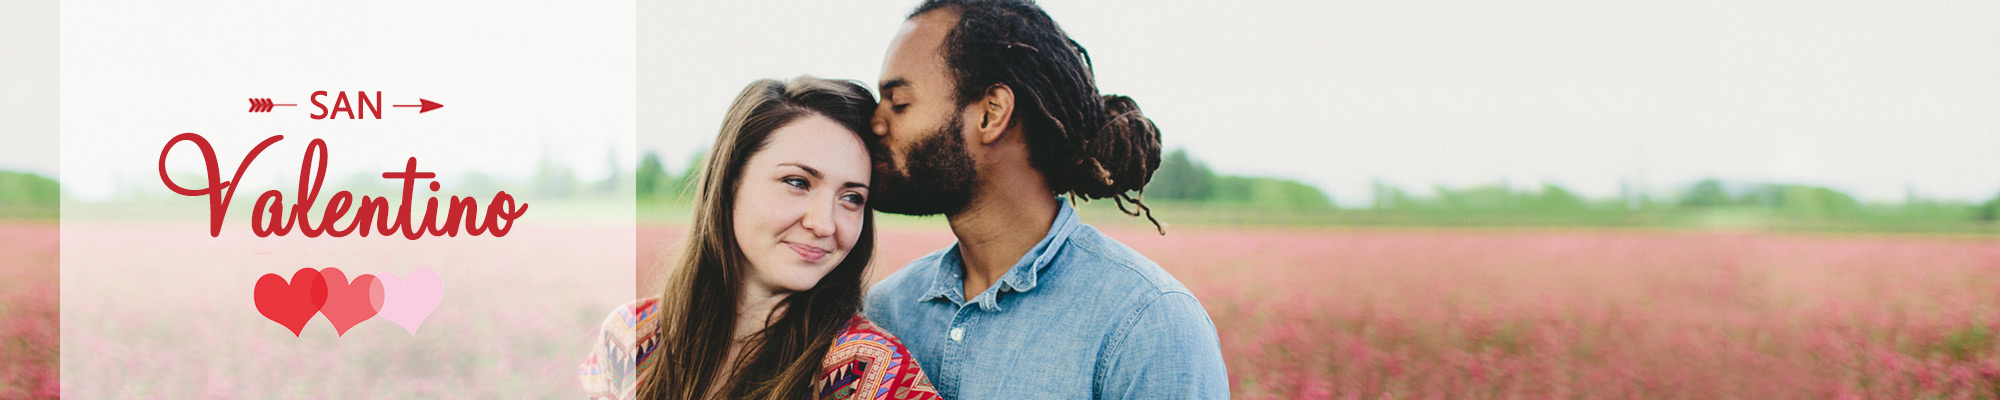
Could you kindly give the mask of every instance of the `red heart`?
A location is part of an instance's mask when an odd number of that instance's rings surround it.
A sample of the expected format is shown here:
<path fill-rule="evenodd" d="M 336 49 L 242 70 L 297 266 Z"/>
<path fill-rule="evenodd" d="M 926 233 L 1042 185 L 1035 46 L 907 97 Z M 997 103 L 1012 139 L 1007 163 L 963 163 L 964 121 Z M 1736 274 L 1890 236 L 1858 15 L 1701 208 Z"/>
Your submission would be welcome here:
<path fill-rule="evenodd" d="M 298 336 L 307 322 L 322 308 L 328 297 L 328 288 L 320 272 L 309 268 L 303 268 L 295 272 L 289 284 L 278 274 L 265 274 L 257 282 L 254 291 L 254 301 L 257 308 L 265 317 L 288 328 Z"/>
<path fill-rule="evenodd" d="M 384 297 L 384 289 L 378 279 L 368 273 L 356 276 L 352 282 L 348 282 L 343 273 L 336 268 L 325 268 L 321 272 L 327 282 L 328 296 L 323 306 L 319 310 L 334 326 L 338 335 L 344 336 L 344 332 L 353 326 L 374 316 L 381 310 Z"/>

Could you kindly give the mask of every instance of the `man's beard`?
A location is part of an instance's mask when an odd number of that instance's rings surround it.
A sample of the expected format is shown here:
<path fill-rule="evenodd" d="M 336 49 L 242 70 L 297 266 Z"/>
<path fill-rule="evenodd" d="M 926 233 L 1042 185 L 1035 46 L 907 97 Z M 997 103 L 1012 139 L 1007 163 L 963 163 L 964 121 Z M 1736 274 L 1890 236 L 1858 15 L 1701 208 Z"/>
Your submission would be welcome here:
<path fill-rule="evenodd" d="M 943 214 L 952 215 L 964 210 L 971 200 L 977 176 L 973 162 L 967 151 L 962 135 L 963 125 L 962 116 L 955 116 L 950 123 L 921 140 L 907 151 L 905 163 L 899 172 L 893 164 L 886 170 L 877 170 L 873 179 L 871 205 L 874 209 L 891 213 L 920 216 Z"/>

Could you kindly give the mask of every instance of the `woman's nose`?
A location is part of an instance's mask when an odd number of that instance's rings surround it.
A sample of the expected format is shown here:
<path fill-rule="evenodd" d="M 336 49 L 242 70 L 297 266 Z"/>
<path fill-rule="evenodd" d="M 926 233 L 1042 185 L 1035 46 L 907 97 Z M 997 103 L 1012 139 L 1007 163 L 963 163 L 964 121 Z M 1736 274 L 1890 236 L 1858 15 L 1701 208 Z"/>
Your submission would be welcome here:
<path fill-rule="evenodd" d="M 832 219 L 832 209 L 835 205 L 830 203 L 817 206 L 809 206 L 807 211 L 803 218 L 802 226 L 816 237 L 829 237 L 833 235 L 837 229 Z"/>

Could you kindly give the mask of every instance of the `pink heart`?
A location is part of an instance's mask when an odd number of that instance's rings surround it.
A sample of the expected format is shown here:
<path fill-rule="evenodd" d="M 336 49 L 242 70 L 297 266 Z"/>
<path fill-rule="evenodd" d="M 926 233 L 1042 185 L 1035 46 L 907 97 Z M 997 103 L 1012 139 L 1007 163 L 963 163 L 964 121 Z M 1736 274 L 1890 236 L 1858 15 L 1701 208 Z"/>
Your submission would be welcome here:
<path fill-rule="evenodd" d="M 398 278 L 392 273 L 382 273 L 378 279 L 384 290 L 385 296 L 379 315 L 401 326 L 414 335 L 421 324 L 441 301 L 442 293 L 441 280 L 435 271 L 425 267 L 417 267 L 409 273 L 406 279 Z"/>
<path fill-rule="evenodd" d="M 368 274 L 358 275 L 350 283 L 338 268 L 325 268 L 321 270 L 328 292 L 328 296 L 320 311 L 334 326 L 338 336 L 343 336 L 346 330 L 376 315 L 382 308 L 384 301 L 384 287 L 376 277 Z"/>

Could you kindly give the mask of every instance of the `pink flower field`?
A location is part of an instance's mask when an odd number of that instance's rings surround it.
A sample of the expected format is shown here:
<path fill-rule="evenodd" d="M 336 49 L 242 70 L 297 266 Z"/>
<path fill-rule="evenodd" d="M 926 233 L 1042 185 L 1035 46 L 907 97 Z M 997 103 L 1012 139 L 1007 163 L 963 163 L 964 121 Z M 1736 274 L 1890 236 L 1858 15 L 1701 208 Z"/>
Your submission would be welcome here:
<path fill-rule="evenodd" d="M 1697 399 L 2000 398 L 2000 242 L 1993 239 L 1654 232 L 1405 230 L 1230 230 L 1176 229 L 1164 237 L 1142 229 L 1110 229 L 1112 235 L 1160 263 L 1194 291 L 1216 321 L 1235 396 L 1242 398 L 1594 398 Z M 878 279 L 909 260 L 953 243 L 948 231 L 886 229 L 874 278 Z M 674 228 L 641 228 L 642 266 L 657 259 L 642 248 L 677 237 Z"/>
<path fill-rule="evenodd" d="M 1162 237 L 1135 231 L 1115 235 L 1168 268 L 1197 293 L 1217 324 L 1235 394 L 1244 398 L 1679 398 L 1692 399 L 1857 398 L 2000 398 L 2000 242 L 1984 239 L 1783 236 L 1762 234 L 1407 231 L 1190 231 Z"/>
<path fill-rule="evenodd" d="M 58 330 L 58 238 L 55 223 L 12 222 L 0 224 L 0 399 L 33 399 L 56 398 L 59 393 L 57 366 Z"/>
<path fill-rule="evenodd" d="M 1108 232 L 1162 264 L 1195 292 L 1217 324 L 1235 395 L 1240 398 L 1604 398 L 1689 399 L 2000 398 L 2000 239 L 1980 237 L 1842 236 L 1707 232 L 1571 231 L 1175 229 L 1167 236 L 1115 227 Z M 590 278 L 618 270 L 588 266 L 632 262 L 622 256 L 583 253 L 531 256 L 507 240 L 463 239 L 407 247 L 374 270 L 404 271 L 411 265 L 438 265 L 447 278 L 447 301 L 417 336 L 380 321 L 367 323 L 337 340 L 323 320 L 309 324 L 305 338 L 297 338 L 249 309 L 249 285 L 257 274 L 297 266 L 253 252 L 230 268 L 213 300 L 193 292 L 160 298 L 158 305 L 124 302 L 122 307 L 231 310 L 190 323 L 149 320 L 90 322 L 120 331 L 64 331 L 65 360 L 100 358 L 116 361 L 62 367 L 85 377 L 127 376 L 118 385 L 62 387 L 75 396 L 143 398 L 169 394 L 230 398 L 395 397 L 478 398 L 512 393 L 539 398 L 575 393 L 572 367 L 582 358 L 598 322 L 622 294 L 603 285 L 631 278 Z M 0 224 L 0 362 L 0 399 L 51 397 L 57 389 L 55 226 Z M 916 257 L 953 243 L 943 228 L 888 227 L 881 234 L 876 280 Z M 669 258 L 680 228 L 643 224 L 637 233 L 640 297 L 659 262 Z M 120 268 L 142 279 L 111 287 L 184 279 L 198 269 Z M 590 240 L 606 230 L 524 230 L 523 241 Z M 258 248 L 283 242 L 202 239 L 191 242 Z M 81 302 L 76 313 L 107 313 L 109 302 Z M 146 329 L 145 344 L 128 341 L 125 329 Z M 326 250 L 347 253 L 345 242 L 328 241 Z M 138 234 L 103 232 L 125 244 Z M 69 299 L 119 298 L 64 292 Z M 347 384 L 301 382 L 315 375 Z M 499 378 L 508 376 L 547 376 L 531 381 Z"/>
<path fill-rule="evenodd" d="M 602 321 L 616 306 L 632 299 L 633 231 L 630 223 L 539 221 L 504 237 L 427 238 L 419 242 L 398 238 L 259 238 L 234 229 L 210 238 L 197 221 L 64 221 L 61 232 L 62 262 L 60 385 L 62 397 L 92 399 L 553 399 L 583 397 L 576 369 L 597 341 Z M 338 268 L 353 276 L 365 273 L 405 276 L 418 267 L 432 268 L 441 277 L 443 298 L 414 334 L 378 315 L 338 335 L 326 315 L 314 315 L 299 335 L 261 315 L 253 301 L 255 283 L 266 273 L 289 275 L 298 268 Z M 55 346 L 52 336 L 40 345 Z"/>

